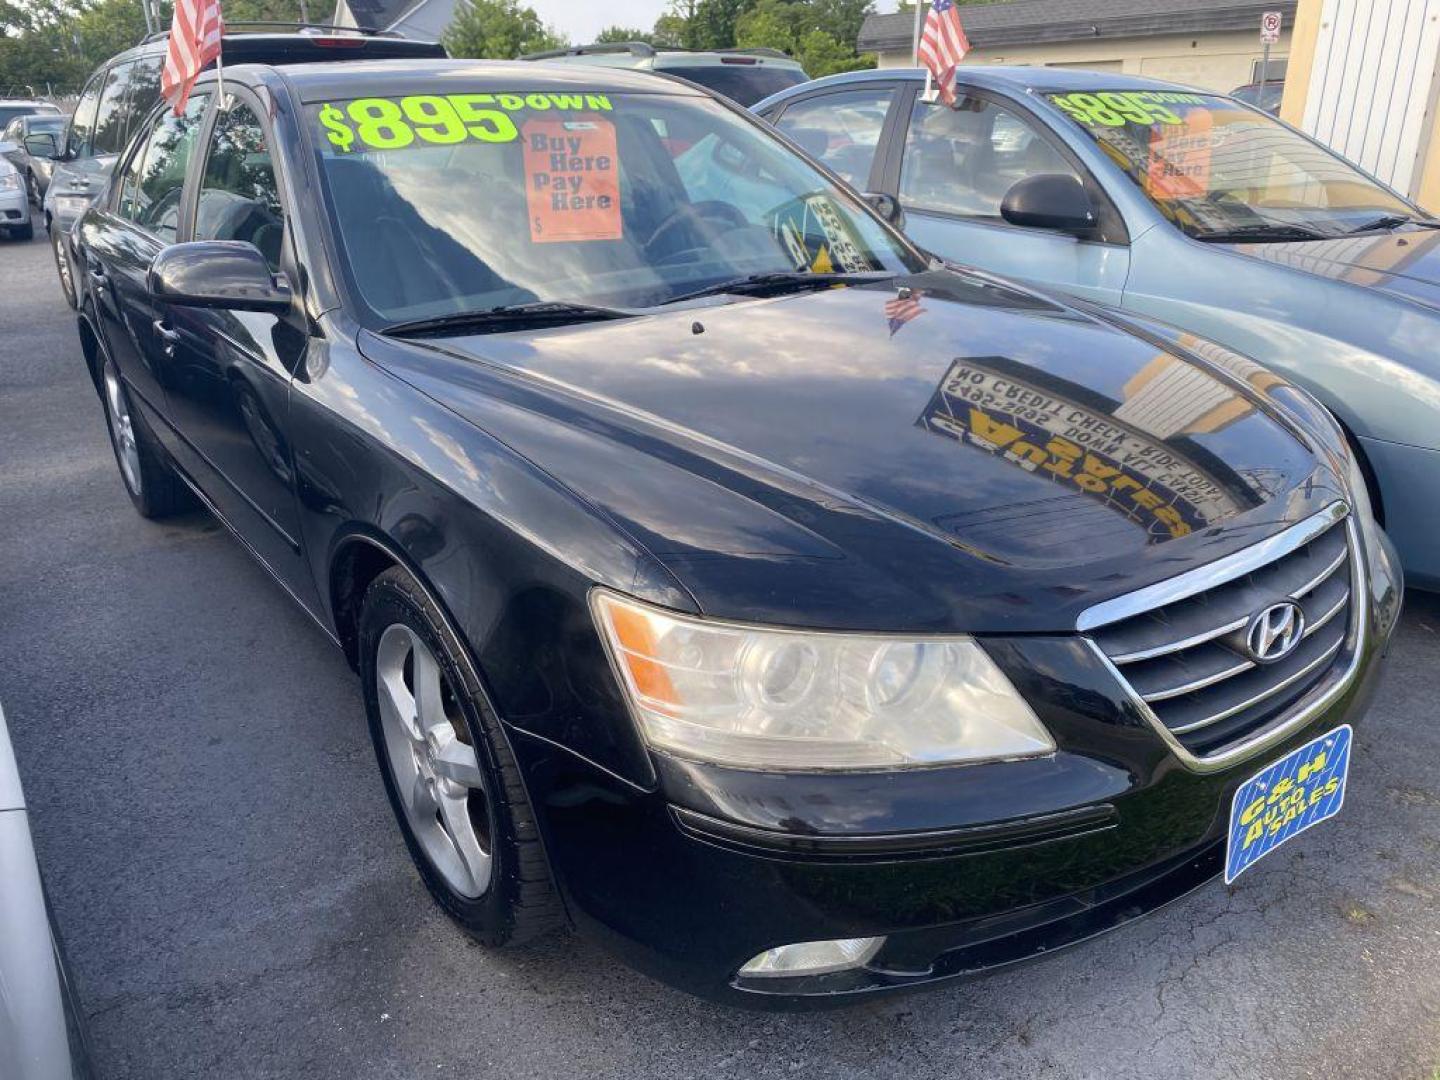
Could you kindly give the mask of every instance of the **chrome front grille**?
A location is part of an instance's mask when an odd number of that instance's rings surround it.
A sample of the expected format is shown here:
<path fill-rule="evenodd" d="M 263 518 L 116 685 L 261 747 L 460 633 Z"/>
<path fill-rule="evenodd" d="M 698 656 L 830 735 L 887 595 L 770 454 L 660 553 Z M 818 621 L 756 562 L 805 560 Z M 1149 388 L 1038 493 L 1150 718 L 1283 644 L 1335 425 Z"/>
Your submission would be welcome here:
<path fill-rule="evenodd" d="M 1357 599 L 1352 539 L 1341 503 L 1253 548 L 1168 583 L 1092 608 L 1080 623 L 1147 712 L 1196 762 L 1221 756 L 1280 726 L 1342 668 L 1355 651 L 1363 605 Z M 1289 600 L 1300 606 L 1305 622 L 1297 646 L 1280 660 L 1259 662 L 1245 644 L 1252 619 L 1271 605 Z"/>

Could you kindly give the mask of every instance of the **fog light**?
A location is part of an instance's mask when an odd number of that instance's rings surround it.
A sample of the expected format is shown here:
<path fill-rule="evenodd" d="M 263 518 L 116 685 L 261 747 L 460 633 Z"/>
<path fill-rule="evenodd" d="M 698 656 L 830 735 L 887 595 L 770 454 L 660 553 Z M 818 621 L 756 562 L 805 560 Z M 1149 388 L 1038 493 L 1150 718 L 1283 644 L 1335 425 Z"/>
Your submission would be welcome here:
<path fill-rule="evenodd" d="M 824 974 L 863 966 L 878 952 L 885 939 L 879 937 L 806 942 L 782 946 L 768 950 L 754 957 L 740 969 L 740 975 L 750 977 L 775 977 Z"/>

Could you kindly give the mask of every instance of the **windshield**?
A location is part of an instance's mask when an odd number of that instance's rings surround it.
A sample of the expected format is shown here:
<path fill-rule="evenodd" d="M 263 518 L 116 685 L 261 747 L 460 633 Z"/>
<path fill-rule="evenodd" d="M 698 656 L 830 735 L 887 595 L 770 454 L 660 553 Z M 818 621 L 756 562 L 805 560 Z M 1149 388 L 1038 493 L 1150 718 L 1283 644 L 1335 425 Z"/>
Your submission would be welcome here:
<path fill-rule="evenodd" d="M 803 70 L 792 67 L 768 66 L 735 57 L 712 65 L 678 65 L 670 68 L 658 63 L 655 69 L 684 78 L 726 96 L 742 106 L 748 107 L 777 92 L 808 80 Z"/>
<path fill-rule="evenodd" d="M 630 308 L 657 305 L 735 278 L 778 272 L 898 273 L 921 268 L 920 258 L 847 192 L 842 191 L 762 128 L 715 101 L 693 95 L 456 93 L 313 103 L 307 113 L 350 283 L 378 326 L 543 301 Z"/>
<path fill-rule="evenodd" d="M 62 130 L 66 122 L 66 117 L 58 115 L 52 116 L 47 115 L 33 118 L 25 122 L 29 133 L 57 133 Z"/>
<path fill-rule="evenodd" d="M 1204 94 L 1124 91 L 1046 95 L 1101 147 L 1177 227 L 1200 239 L 1239 232 L 1261 235 L 1265 229 L 1310 230 L 1321 236 L 1343 235 L 1384 215 L 1415 216 L 1412 208 L 1325 148 L 1269 117 L 1223 97 Z"/>

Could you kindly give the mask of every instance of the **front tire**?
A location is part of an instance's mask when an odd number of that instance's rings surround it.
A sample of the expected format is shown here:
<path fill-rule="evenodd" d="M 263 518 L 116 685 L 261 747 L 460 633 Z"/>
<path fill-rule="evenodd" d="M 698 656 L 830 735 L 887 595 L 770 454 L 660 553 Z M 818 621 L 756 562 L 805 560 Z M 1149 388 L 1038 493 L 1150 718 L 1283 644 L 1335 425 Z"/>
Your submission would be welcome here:
<path fill-rule="evenodd" d="M 27 222 L 23 225 L 11 227 L 10 232 L 11 239 L 24 242 L 33 240 L 34 234 L 33 223 Z"/>
<path fill-rule="evenodd" d="M 360 620 L 360 667 L 370 731 L 389 801 L 419 875 L 438 905 L 469 934 L 486 945 L 498 946 L 532 939 L 557 927 L 563 920 L 531 808 L 508 744 L 460 642 L 441 612 L 409 573 L 398 566 L 378 576 L 366 592 Z"/>
<path fill-rule="evenodd" d="M 71 309 L 78 309 L 78 299 L 73 278 L 73 266 L 65 246 L 62 232 L 52 224 L 50 228 L 50 240 L 63 295 Z"/>
<path fill-rule="evenodd" d="M 103 362 L 100 391 L 112 446 L 126 491 L 139 514 L 149 520 L 171 516 L 193 505 L 193 497 L 177 475 L 153 437 L 133 410 L 128 392 L 113 362 L 107 356 Z"/>

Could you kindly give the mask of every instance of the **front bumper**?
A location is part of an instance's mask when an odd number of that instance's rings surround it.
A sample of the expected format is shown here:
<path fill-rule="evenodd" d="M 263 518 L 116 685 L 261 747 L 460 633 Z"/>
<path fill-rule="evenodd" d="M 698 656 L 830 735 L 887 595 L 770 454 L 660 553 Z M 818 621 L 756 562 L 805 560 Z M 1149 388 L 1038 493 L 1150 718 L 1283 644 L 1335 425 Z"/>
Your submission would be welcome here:
<path fill-rule="evenodd" d="M 1149 725 L 1137 717 L 1123 691 L 1081 638 L 1014 638 L 990 650 L 1056 737 L 1060 750 L 1048 759 L 886 773 L 837 775 L 753 773 L 655 756 L 659 783 L 643 789 L 518 728 L 510 731 L 561 891 L 576 925 L 602 939 L 632 965 L 687 992 L 742 1007 L 813 1008 L 924 986 L 1025 960 L 1108 931 L 1174 900 L 1220 874 L 1231 798 L 1242 781 L 1312 738 L 1364 713 L 1399 613 L 1401 585 L 1388 549 L 1370 558 L 1369 635 L 1350 684 L 1321 712 L 1279 744 L 1219 772 L 1188 769 Z M 739 976 L 741 966 L 766 949 L 795 942 L 881 936 L 887 942 L 864 967 L 829 974 L 756 978 Z"/>

